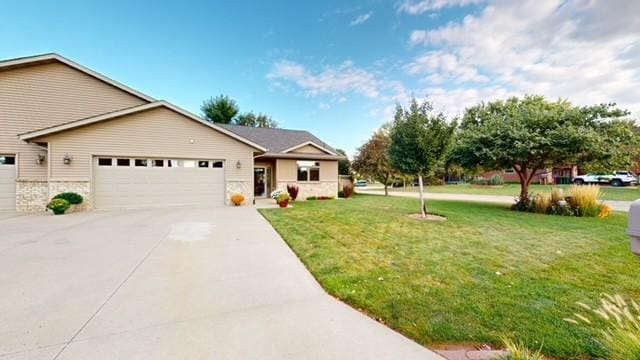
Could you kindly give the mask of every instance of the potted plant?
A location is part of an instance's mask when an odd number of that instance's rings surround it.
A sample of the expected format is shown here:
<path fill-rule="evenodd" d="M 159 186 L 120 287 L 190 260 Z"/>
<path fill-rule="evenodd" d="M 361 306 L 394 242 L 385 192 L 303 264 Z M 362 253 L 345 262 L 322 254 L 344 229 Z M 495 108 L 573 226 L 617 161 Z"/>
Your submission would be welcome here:
<path fill-rule="evenodd" d="M 243 195 L 241 194 L 233 194 L 231 197 L 231 201 L 234 205 L 235 206 L 239 206 L 243 203 L 245 199 Z"/>
<path fill-rule="evenodd" d="M 287 185 L 287 191 L 291 198 L 291 201 L 296 201 L 299 191 L 299 187 L 296 185 Z"/>
<path fill-rule="evenodd" d="M 285 192 L 283 192 L 278 195 L 277 201 L 280 208 L 287 208 L 288 206 L 288 204 L 291 198 L 289 194 Z"/>
<path fill-rule="evenodd" d="M 278 204 L 278 198 L 280 194 L 285 193 L 286 193 L 286 191 L 281 189 L 277 189 L 271 192 L 271 198 L 274 199 Z"/>

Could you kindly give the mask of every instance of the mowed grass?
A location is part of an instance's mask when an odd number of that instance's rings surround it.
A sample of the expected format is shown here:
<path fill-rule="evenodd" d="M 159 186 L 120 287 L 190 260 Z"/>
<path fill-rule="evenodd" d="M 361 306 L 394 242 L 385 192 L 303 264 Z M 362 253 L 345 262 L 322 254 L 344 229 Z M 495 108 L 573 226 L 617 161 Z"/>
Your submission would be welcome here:
<path fill-rule="evenodd" d="M 501 334 L 520 340 L 535 349 L 542 347 L 545 354 L 561 358 L 579 358 L 596 355 L 597 348 L 587 330 L 562 320 L 577 310 L 575 301 L 596 302 L 601 292 L 616 293 L 640 299 L 640 260 L 631 255 L 625 230 L 627 214 L 615 214 L 608 219 L 563 217 L 514 212 L 501 205 L 457 202 L 429 201 L 430 211 L 447 216 L 446 222 L 429 222 L 412 219 L 408 215 L 419 211 L 419 202 L 414 199 L 359 195 L 354 199 L 298 202 L 290 209 L 265 209 L 261 211 L 328 292 L 422 344 L 429 346 L 488 343 L 499 346 Z"/>
<path fill-rule="evenodd" d="M 506 184 L 501 187 L 483 187 L 473 186 L 469 184 L 460 184 L 458 185 L 452 185 L 430 186 L 425 187 L 425 192 L 440 193 L 465 194 L 498 195 L 518 196 L 520 192 L 520 184 Z M 617 187 L 601 186 L 602 195 L 602 199 L 607 200 L 633 201 L 640 198 L 640 190 L 636 187 Z M 570 185 L 546 185 L 532 184 L 530 187 L 530 193 L 550 192 L 553 187 L 561 188 L 567 192 Z M 418 187 L 407 187 L 405 191 L 418 191 Z M 395 188 L 394 191 L 403 191 L 403 188 Z"/>

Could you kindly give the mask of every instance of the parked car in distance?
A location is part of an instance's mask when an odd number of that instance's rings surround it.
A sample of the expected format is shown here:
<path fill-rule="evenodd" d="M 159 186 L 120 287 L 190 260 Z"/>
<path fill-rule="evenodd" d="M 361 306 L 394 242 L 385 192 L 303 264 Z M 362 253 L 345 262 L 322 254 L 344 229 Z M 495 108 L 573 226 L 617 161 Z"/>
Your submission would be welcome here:
<path fill-rule="evenodd" d="M 587 184 L 609 184 L 612 186 L 621 186 L 636 185 L 638 182 L 638 177 L 633 173 L 629 171 L 616 171 L 613 173 L 590 173 L 583 175 L 578 176 L 573 179 L 573 183 L 578 185 Z"/>
<path fill-rule="evenodd" d="M 355 182 L 355 186 L 358 187 L 366 187 L 367 185 L 367 181 L 365 180 L 358 180 Z"/>

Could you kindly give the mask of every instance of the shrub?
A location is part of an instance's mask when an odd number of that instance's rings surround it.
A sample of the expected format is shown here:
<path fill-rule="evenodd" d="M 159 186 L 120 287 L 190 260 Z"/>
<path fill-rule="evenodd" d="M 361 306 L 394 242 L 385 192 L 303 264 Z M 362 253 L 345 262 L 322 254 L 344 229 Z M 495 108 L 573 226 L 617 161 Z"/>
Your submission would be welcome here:
<path fill-rule="evenodd" d="M 503 338 L 503 342 L 505 346 L 509 353 L 502 357 L 497 359 L 504 360 L 544 360 L 541 350 L 533 351 L 529 349 L 523 344 L 520 342 L 515 342 L 507 338 Z"/>
<path fill-rule="evenodd" d="M 341 190 L 339 190 L 338 193 L 338 198 L 344 198 L 344 192 Z"/>
<path fill-rule="evenodd" d="M 332 196 L 319 196 L 318 195 L 317 200 L 332 200 L 335 198 Z"/>
<path fill-rule="evenodd" d="M 245 198 L 242 194 L 233 194 L 231 197 L 231 201 L 235 206 L 239 206 L 244 202 Z"/>
<path fill-rule="evenodd" d="M 612 207 L 606 204 L 602 204 L 600 207 L 598 215 L 599 218 L 605 218 L 611 215 L 612 211 L 613 211 Z"/>
<path fill-rule="evenodd" d="M 534 212 L 542 214 L 547 214 L 550 212 L 553 202 L 553 198 L 552 194 L 548 193 L 541 193 L 534 197 L 536 198 L 533 200 L 534 206 Z"/>
<path fill-rule="evenodd" d="M 640 359 L 640 307 L 634 300 L 626 301 L 619 295 L 612 296 L 604 293 L 599 307 L 594 309 L 583 303 L 577 304 L 588 312 L 585 314 L 574 314 L 574 318 L 563 319 L 571 323 L 584 325 L 598 331 L 599 339 L 598 343 L 604 348 L 602 349 L 606 354 L 606 359 L 617 360 L 621 360 Z"/>
<path fill-rule="evenodd" d="M 572 185 L 570 188 L 570 197 L 568 197 L 569 204 L 574 210 L 576 216 L 583 216 L 594 217 L 598 215 L 600 208 L 599 199 L 601 196 L 600 186 L 596 185 Z"/>
<path fill-rule="evenodd" d="M 349 184 L 345 184 L 347 185 L 344 185 L 342 190 L 343 196 L 341 197 L 348 198 L 349 198 L 353 195 L 354 189 L 353 185 Z M 340 195 L 339 196 L 340 198 Z"/>
<path fill-rule="evenodd" d="M 562 189 L 560 188 L 552 188 L 550 195 L 552 204 L 553 203 L 557 203 L 561 201 L 565 200 L 564 194 Z"/>
<path fill-rule="evenodd" d="M 315 196 L 310 196 L 305 199 L 307 200 L 317 200 L 317 197 Z"/>
<path fill-rule="evenodd" d="M 63 192 L 53 197 L 53 199 L 61 199 L 65 200 L 69 202 L 69 204 L 76 205 L 80 204 L 83 202 L 83 198 L 81 195 L 74 192 Z"/>
<path fill-rule="evenodd" d="M 533 199 L 533 201 L 531 196 L 527 199 L 521 199 L 520 197 L 516 197 L 516 201 L 511 207 L 512 210 L 526 212 L 534 211 L 535 207 L 535 199 Z"/>
<path fill-rule="evenodd" d="M 51 210 L 55 215 L 59 215 L 64 214 L 66 210 L 70 209 L 70 204 L 67 200 L 59 198 L 54 198 L 48 203 L 47 208 Z"/>
<path fill-rule="evenodd" d="M 295 201 L 298 195 L 299 191 L 299 187 L 296 185 L 287 185 L 287 191 L 290 196 L 292 201 Z"/>
<path fill-rule="evenodd" d="M 473 185 L 489 185 L 489 181 L 487 179 L 481 178 L 476 178 L 478 179 L 473 179 L 469 182 Z"/>
<path fill-rule="evenodd" d="M 504 180 L 502 176 L 500 175 L 495 175 L 489 180 L 489 184 L 495 186 L 504 184 Z"/>

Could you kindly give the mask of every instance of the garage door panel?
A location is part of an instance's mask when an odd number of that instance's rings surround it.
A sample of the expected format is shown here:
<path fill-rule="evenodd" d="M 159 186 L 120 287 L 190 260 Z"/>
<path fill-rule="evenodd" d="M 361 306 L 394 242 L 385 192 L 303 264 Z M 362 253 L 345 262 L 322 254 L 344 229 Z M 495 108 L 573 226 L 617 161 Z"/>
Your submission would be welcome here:
<path fill-rule="evenodd" d="M 16 184 L 15 180 L 16 172 L 14 165 L 0 165 L 0 210 L 15 210 L 16 198 Z"/>
<path fill-rule="evenodd" d="M 94 165 L 94 196 L 96 208 L 128 208 L 150 206 L 177 205 L 222 205 L 224 201 L 224 169 L 220 168 L 148 167 L 132 167 L 100 166 Z"/>

